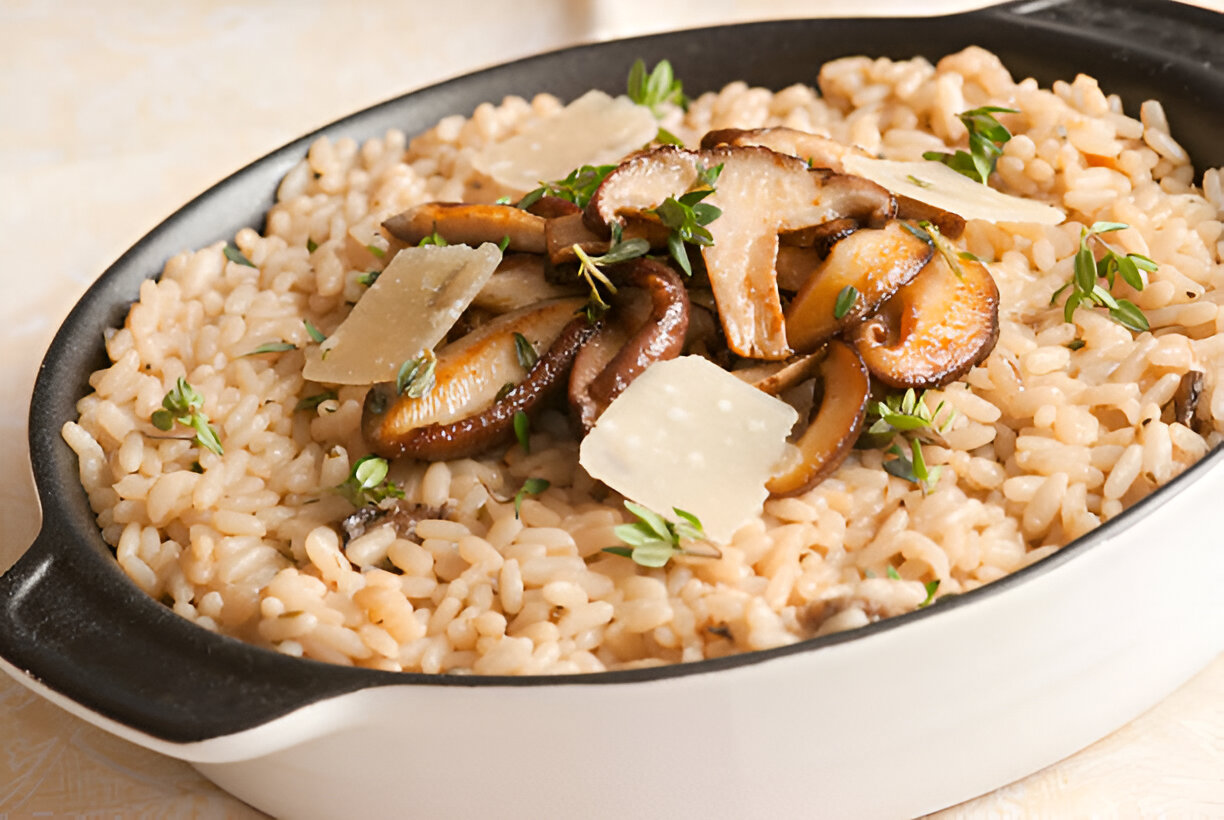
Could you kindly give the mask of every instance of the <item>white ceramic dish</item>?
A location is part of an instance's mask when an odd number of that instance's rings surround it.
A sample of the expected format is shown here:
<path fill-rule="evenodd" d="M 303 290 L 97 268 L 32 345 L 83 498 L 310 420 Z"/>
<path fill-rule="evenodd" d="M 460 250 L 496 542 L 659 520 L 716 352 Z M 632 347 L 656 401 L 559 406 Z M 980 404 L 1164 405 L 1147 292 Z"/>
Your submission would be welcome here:
<path fill-rule="evenodd" d="M 259 809 L 289 817 L 390 816 L 818 816 L 893 817 L 926 812 L 990 790 L 1078 750 L 1154 704 L 1224 649 L 1224 598 L 1217 593 L 1224 555 L 1206 536 L 1223 525 L 1224 451 L 1219 451 L 1119 518 L 1039 564 L 973 593 L 870 627 L 777 650 L 677 667 L 567 678 L 435 678 L 345 669 L 286 658 L 199 630 L 147 598 L 121 575 L 97 533 L 59 430 L 101 356 L 100 329 L 116 322 L 144 279 L 178 248 L 202 245 L 259 219 L 281 174 L 300 157 L 313 134 L 252 165 L 186 207 L 124 256 L 74 309 L 44 363 L 32 409 L 31 446 L 46 514 L 44 530 L 25 556 L 0 579 L 0 667 L 81 718 L 141 745 L 194 763 L 205 775 Z M 636 56 L 673 59 L 694 91 L 738 78 L 773 86 L 811 77 L 824 58 L 855 52 L 940 55 L 976 41 L 999 52 L 1014 70 L 1047 79 L 1086 70 L 1137 99 L 1164 91 L 1171 119 L 1222 94 L 1223 79 L 1210 61 L 1224 39 L 1219 17 L 1167 4 L 1142 3 L 1113 19 L 1115 30 L 1081 26 L 1105 7 L 1073 2 L 1062 6 L 1025 4 L 938 20 L 773 23 L 667 35 L 545 55 L 403 97 L 323 129 L 333 135 L 367 136 L 392 125 L 412 131 L 506 93 L 547 89 L 567 98 L 615 76 Z M 1222 126 L 1207 117 L 1183 134 L 1192 154 L 1201 158 Z M 735 65 L 704 60 L 746 40 L 765 45 Z M 1125 65 L 1113 64 L 1121 46 L 1129 56 Z"/>

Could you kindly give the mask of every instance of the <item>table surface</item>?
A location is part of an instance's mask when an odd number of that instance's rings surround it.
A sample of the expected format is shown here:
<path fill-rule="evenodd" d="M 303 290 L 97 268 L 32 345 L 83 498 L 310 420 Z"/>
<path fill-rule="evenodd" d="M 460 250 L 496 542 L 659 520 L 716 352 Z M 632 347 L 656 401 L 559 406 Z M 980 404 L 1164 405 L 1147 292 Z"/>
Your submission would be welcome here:
<path fill-rule="evenodd" d="M 509 3 L 456 0 L 428 6 L 404 2 L 302 3 L 291 0 L 88 3 L 83 0 L 5 0 L 0 6 L 0 219 L 7 257 L 0 267 L 0 317 L 5 351 L 0 367 L 0 511 L 0 572 L 11 564 L 36 534 L 41 519 L 30 475 L 25 416 L 38 362 L 64 316 L 94 278 L 135 241 L 185 201 L 252 159 L 344 114 L 450 76 L 563 45 L 720 22 L 839 13 L 846 4 L 824 0 L 706 0 L 702 2 L 519 0 Z M 1223 655 L 1167 699 L 1128 725 L 1074 756 L 1010 786 L 940 813 L 937 817 L 1135 815 L 1224 816 L 1224 659 Z M 256 817 L 260 814 L 215 788 L 186 764 L 121 741 L 62 711 L 0 674 L 0 817 L 63 816 Z M 852 7 L 859 14 L 905 13 L 907 0 L 860 0 Z M 928 13 L 950 12 L 985 4 L 980 0 L 927 0 Z M 1224 0 L 1199 0 L 1200 4 L 1224 12 Z"/>

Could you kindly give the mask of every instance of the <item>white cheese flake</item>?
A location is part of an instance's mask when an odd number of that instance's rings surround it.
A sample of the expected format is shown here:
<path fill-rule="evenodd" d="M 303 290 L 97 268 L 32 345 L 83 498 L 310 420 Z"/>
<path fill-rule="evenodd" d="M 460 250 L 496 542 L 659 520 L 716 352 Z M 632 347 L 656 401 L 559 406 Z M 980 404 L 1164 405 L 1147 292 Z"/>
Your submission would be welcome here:
<path fill-rule="evenodd" d="M 487 242 L 476 249 L 465 245 L 412 247 L 401 250 L 384 269 L 339 327 L 320 346 L 308 348 L 303 375 L 308 380 L 331 384 L 371 384 L 394 380 L 402 362 L 433 348 L 444 337 L 493 274 L 502 257 L 497 246 Z"/>
<path fill-rule="evenodd" d="M 673 507 L 696 514 L 711 540 L 727 544 L 738 528 L 759 513 L 768 494 L 765 484 L 786 451 L 788 435 L 799 415 L 789 405 L 755 388 L 700 356 L 686 356 L 652 365 L 612 402 L 580 445 L 580 462 L 589 474 L 631 500 L 674 520 Z"/>
<path fill-rule="evenodd" d="M 552 116 L 534 123 L 515 136 L 485 147 L 472 160 L 474 167 L 508 188 L 523 192 L 537 188 L 542 182 L 561 179 L 580 166 L 616 163 L 627 154 L 642 147 L 654 138 L 658 129 L 657 122 L 649 110 L 622 96 L 614 98 L 601 91 L 591 90 Z"/>
<path fill-rule="evenodd" d="M 847 152 L 843 159 L 845 172 L 869 179 L 896 194 L 908 197 L 956 214 L 966 219 L 979 219 L 992 222 L 1032 223 L 1054 225 L 1063 222 L 1066 216 L 1061 210 L 1046 204 L 1005 194 L 969 178 L 941 163 L 932 161 L 914 161 L 906 162 L 877 159 Z"/>

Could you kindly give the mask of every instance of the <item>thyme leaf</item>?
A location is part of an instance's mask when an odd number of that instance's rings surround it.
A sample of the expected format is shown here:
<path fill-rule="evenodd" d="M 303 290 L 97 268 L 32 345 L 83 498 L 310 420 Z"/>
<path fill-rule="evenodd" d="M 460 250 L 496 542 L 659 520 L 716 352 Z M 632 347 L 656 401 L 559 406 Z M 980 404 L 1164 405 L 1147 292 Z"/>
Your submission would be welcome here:
<path fill-rule="evenodd" d="M 339 398 L 335 390 L 327 390 L 320 393 L 305 397 L 299 400 L 295 406 L 295 411 L 312 410 L 317 409 L 319 405 L 326 401 Z"/>
<path fill-rule="evenodd" d="M 525 497 L 538 495 L 546 490 L 551 486 L 548 480 L 540 478 L 527 478 L 521 488 L 515 495 L 513 500 L 515 513 L 515 517 L 519 518 L 522 501 Z"/>
<path fill-rule="evenodd" d="M 530 419 L 524 411 L 520 410 L 514 414 L 513 421 L 513 426 L 516 438 L 522 450 L 526 453 L 530 454 Z"/>
<path fill-rule="evenodd" d="M 851 285 L 846 285 L 838 293 L 834 307 L 833 314 L 835 319 L 839 320 L 845 317 L 853 306 L 859 295 L 857 289 Z"/>
<path fill-rule="evenodd" d="M 176 423 L 193 429 L 195 433 L 193 439 L 196 444 L 206 448 L 221 456 L 224 452 L 216 430 L 211 424 L 208 417 L 201 409 L 204 403 L 204 397 L 180 375 L 173 386 L 164 396 L 161 408 L 153 413 L 150 420 L 157 429 L 164 431 L 170 431 Z"/>
<path fill-rule="evenodd" d="M 583 165 L 569 173 L 564 179 L 547 182 L 542 181 L 539 187 L 529 192 L 520 199 L 516 206 L 521 209 L 529 208 L 544 196 L 552 196 L 567 200 L 581 208 L 585 208 L 596 190 L 608 174 L 618 166 L 614 165 Z"/>
<path fill-rule="evenodd" d="M 407 360 L 401 364 L 396 377 L 396 390 L 398 394 L 417 399 L 422 398 L 434 387 L 436 380 L 435 375 L 437 360 L 432 350 L 426 350 L 418 357 Z"/>
<path fill-rule="evenodd" d="M 662 116 L 658 106 L 668 103 L 673 103 L 687 111 L 688 99 L 684 94 L 682 83 L 676 79 L 670 62 L 666 59 L 659 61 L 648 74 L 645 63 L 640 57 L 631 66 L 627 81 L 627 94 L 633 102 L 648 107 L 656 117 Z"/>
<path fill-rule="evenodd" d="M 387 498 L 403 498 L 405 494 L 401 488 L 388 478 L 389 465 L 386 459 L 370 454 L 359 459 L 353 464 L 348 478 L 334 489 L 344 496 L 355 507 L 361 507 L 367 504 L 376 504 Z"/>
<path fill-rule="evenodd" d="M 270 353 L 283 352 L 297 349 L 296 345 L 289 342 L 282 341 L 278 342 L 265 343 L 242 355 L 245 357 L 265 354 Z"/>
<path fill-rule="evenodd" d="M 235 245 L 227 244 L 223 251 L 224 256 L 229 260 L 235 263 L 252 268 L 256 267 Z"/>
<path fill-rule="evenodd" d="M 959 173 L 986 185 L 989 177 L 994 170 L 1005 145 L 1012 137 L 1011 132 L 992 115 L 999 113 L 1020 113 L 1015 109 L 993 106 L 984 106 L 963 112 L 957 116 L 968 130 L 969 151 L 957 150 L 953 155 L 944 152 L 930 151 L 923 153 L 923 159 L 941 162 Z"/>
<path fill-rule="evenodd" d="M 517 360 L 524 370 L 530 371 L 539 359 L 538 354 L 528 339 L 521 333 L 515 332 L 513 336 Z"/>
<path fill-rule="evenodd" d="M 689 548 L 696 542 L 706 542 L 706 535 L 699 519 L 689 512 L 673 508 L 677 521 L 668 521 L 654 511 L 626 499 L 624 506 L 637 518 L 636 522 L 615 526 L 614 533 L 626 546 L 607 547 L 602 551 L 630 558 L 639 565 L 653 568 L 665 566 L 673 556 L 682 554 L 710 556 L 704 552 L 694 552 Z M 715 548 L 715 557 L 721 556 Z"/>

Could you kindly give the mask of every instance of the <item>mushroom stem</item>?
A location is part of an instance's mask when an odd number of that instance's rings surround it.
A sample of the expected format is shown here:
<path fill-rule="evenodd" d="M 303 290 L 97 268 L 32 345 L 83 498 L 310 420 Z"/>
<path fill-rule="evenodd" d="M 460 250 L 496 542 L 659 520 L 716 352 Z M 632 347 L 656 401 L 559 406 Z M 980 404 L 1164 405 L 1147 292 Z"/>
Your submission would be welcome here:
<path fill-rule="evenodd" d="M 820 372 L 823 384 L 823 396 L 817 413 L 796 443 L 800 457 L 770 479 L 766 486 L 772 495 L 792 495 L 808 490 L 838 467 L 854 445 L 864 418 L 870 393 L 870 382 L 867 371 L 855 350 L 839 340 L 831 340 L 827 347 L 828 353 L 821 365 Z"/>

